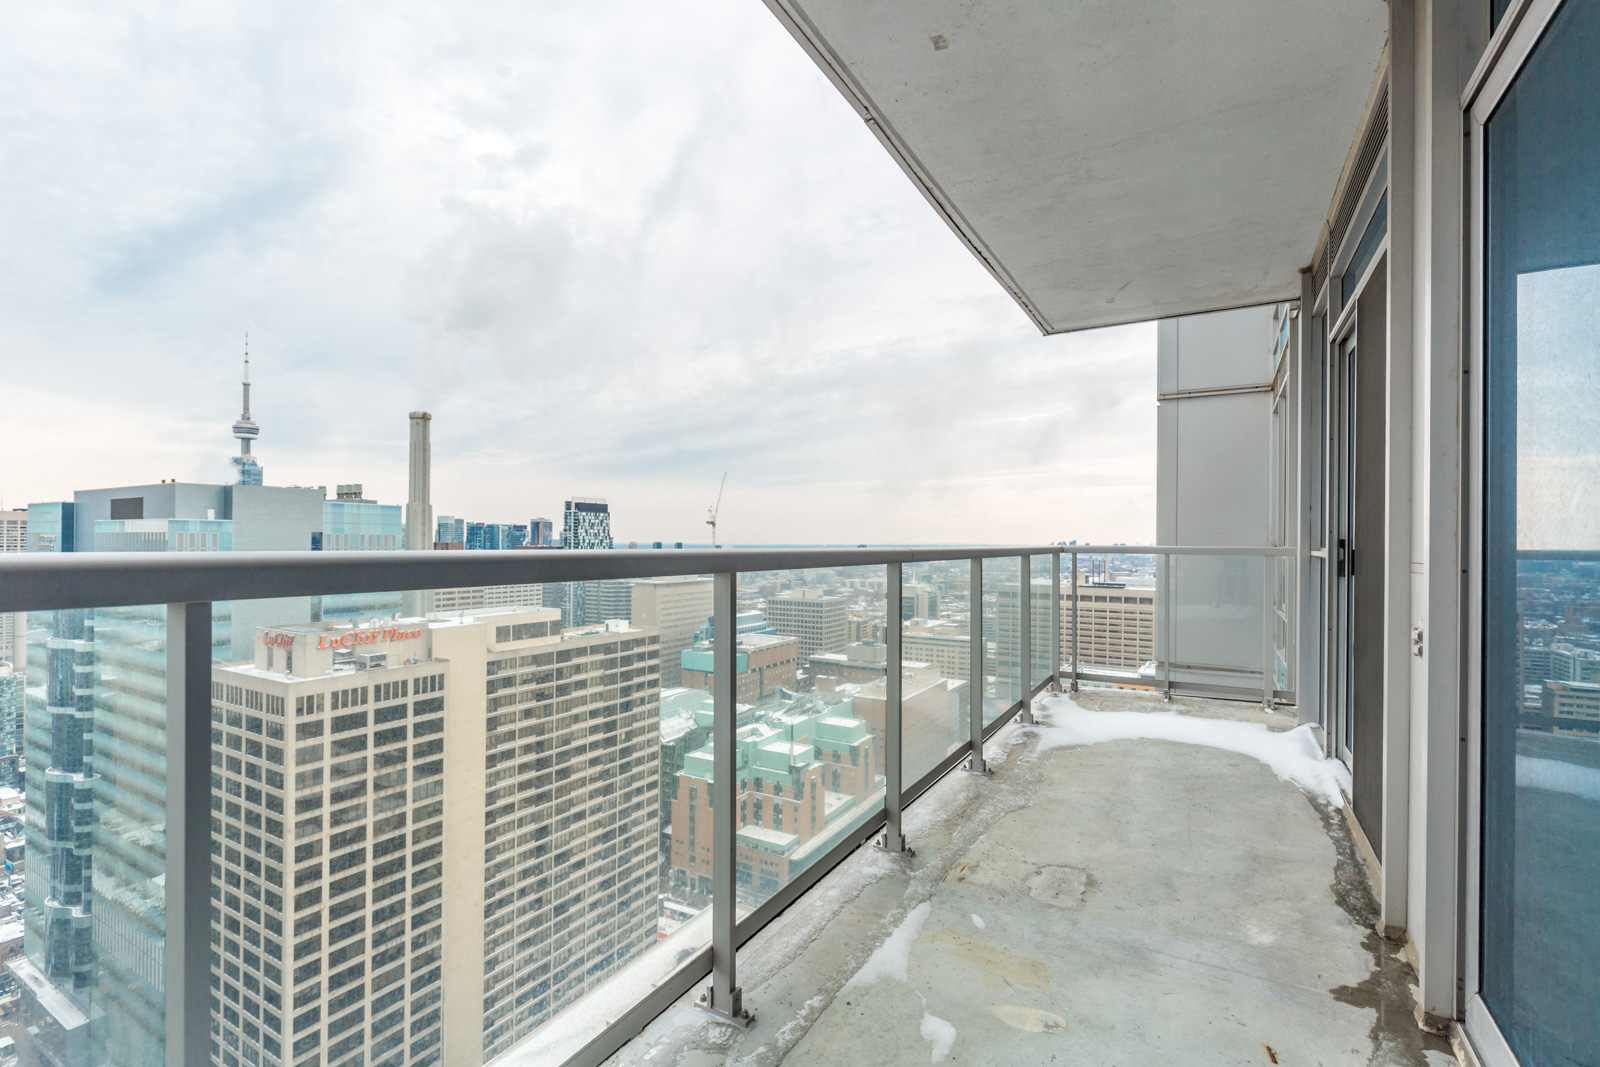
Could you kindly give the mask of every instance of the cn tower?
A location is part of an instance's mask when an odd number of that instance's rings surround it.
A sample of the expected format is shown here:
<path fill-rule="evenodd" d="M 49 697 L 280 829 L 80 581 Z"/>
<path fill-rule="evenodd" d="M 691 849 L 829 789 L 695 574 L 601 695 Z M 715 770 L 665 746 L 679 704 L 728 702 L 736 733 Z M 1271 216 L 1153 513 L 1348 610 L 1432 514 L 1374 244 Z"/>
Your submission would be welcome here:
<path fill-rule="evenodd" d="M 238 485 L 263 485 L 262 469 L 251 451 L 251 442 L 259 436 L 259 427 L 250 417 L 250 383 L 248 345 L 248 333 L 246 333 L 242 383 L 243 407 L 239 419 L 232 425 L 232 435 L 240 441 L 240 454 L 231 461 L 239 468 Z"/>

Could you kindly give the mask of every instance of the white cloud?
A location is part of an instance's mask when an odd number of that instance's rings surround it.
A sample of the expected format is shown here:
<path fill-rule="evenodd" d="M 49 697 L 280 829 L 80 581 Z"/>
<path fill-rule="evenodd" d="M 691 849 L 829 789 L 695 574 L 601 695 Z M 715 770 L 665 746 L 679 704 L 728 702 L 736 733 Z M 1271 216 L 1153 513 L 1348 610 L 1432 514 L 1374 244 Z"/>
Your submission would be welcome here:
<path fill-rule="evenodd" d="M 241 331 L 251 330 L 262 463 L 274 484 L 362 481 L 383 500 L 404 498 L 406 412 L 420 405 L 434 411 L 437 510 L 498 522 L 554 514 L 568 493 L 609 496 L 622 537 L 702 540 L 703 514 L 723 470 L 731 471 L 722 524 L 732 542 L 1150 539 L 1154 524 L 1153 328 L 1042 339 L 937 218 L 791 38 L 756 0 L 600 1 L 530 5 L 212 6 L 46 6 L 14 12 L 0 57 L 0 351 L 9 388 L 0 427 L 0 488 L 9 502 L 61 498 L 77 487 L 217 472 L 230 451 Z"/>

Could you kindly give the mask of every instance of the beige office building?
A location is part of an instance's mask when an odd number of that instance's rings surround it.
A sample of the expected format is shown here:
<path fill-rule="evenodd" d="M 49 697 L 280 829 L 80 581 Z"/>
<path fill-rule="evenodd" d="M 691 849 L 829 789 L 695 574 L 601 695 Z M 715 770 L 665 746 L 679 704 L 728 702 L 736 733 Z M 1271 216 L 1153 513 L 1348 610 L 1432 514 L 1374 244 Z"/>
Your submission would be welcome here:
<path fill-rule="evenodd" d="M 661 686 L 672 688 L 682 685 L 680 654 L 693 646 L 695 632 L 702 628 L 713 611 L 713 579 L 706 577 L 669 577 L 638 580 L 631 584 L 631 620 L 634 625 L 652 628 L 658 632 L 660 639 Z"/>
<path fill-rule="evenodd" d="M 779 634 L 796 637 L 800 640 L 800 659 L 806 662 L 816 653 L 839 651 L 847 642 L 847 602 L 844 597 L 826 594 L 816 589 L 803 589 L 767 598 L 764 611 L 767 621 Z"/>
<path fill-rule="evenodd" d="M 255 662 L 214 669 L 214 767 L 220 779 L 214 983 L 220 997 L 214 1062 L 381 1067 L 485 1062 L 655 943 L 657 924 L 659 790 L 658 671 L 654 633 L 620 624 L 560 632 L 558 611 L 546 609 L 349 624 L 310 624 L 258 630 Z"/>
<path fill-rule="evenodd" d="M 1155 632 L 1156 628 L 1155 591 L 1154 587 L 1113 584 L 1090 585 L 1080 581 L 1076 588 L 1080 634 L 1077 648 L 1084 669 L 1103 667 L 1123 671 L 1136 671 L 1156 658 Z M 1072 598 L 1064 593 L 1062 600 L 1062 622 L 1063 660 L 1071 660 L 1073 646 Z M 1035 621 L 1035 641 L 1039 623 Z"/>
<path fill-rule="evenodd" d="M 971 643 L 969 636 L 962 627 L 951 623 L 937 622 L 906 622 L 902 634 L 902 654 L 904 660 L 923 663 L 944 678 L 967 680 L 970 676 Z"/>

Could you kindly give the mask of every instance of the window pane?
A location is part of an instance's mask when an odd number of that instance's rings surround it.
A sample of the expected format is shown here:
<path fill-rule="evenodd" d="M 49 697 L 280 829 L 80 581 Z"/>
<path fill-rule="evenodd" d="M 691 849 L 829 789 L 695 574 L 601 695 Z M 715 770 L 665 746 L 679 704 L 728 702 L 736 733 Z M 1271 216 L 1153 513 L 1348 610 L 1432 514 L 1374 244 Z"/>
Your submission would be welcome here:
<path fill-rule="evenodd" d="M 1569 3 L 1563 7 L 1487 126 L 1487 287 L 1484 649 L 1482 994 L 1515 1052 L 1528 1067 L 1600 1063 L 1600 799 L 1600 518 L 1600 407 L 1600 197 L 1600 5 Z"/>

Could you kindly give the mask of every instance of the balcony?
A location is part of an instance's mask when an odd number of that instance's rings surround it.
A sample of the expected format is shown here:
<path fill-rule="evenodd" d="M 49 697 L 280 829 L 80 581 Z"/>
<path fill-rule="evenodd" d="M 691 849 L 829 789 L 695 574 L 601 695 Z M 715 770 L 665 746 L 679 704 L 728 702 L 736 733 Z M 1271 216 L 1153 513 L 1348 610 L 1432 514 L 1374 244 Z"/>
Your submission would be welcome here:
<path fill-rule="evenodd" d="M 29 899 L 87 898 L 70 930 L 44 906 L 32 915 L 24 1013 L 61 1063 L 89 1062 L 106 1047 L 109 1019 L 140 1020 L 137 1062 L 480 1062 L 593 1064 L 673 1041 L 729 1040 L 830 1063 L 863 1003 L 888 1026 L 902 1015 L 930 1044 L 915 1055 L 972 1057 L 987 1028 L 1126 1056 L 1181 1047 L 1184 1022 L 1226 1009 L 1250 1021 L 1249 1041 L 1296 1058 L 1349 1047 L 1420 1048 L 1395 947 L 1372 935 L 1372 890 L 1341 813 L 1349 781 L 1294 710 L 1295 661 L 1287 550 L 1045 546 L 1035 549 L 397 553 L 39 554 L 0 561 L 8 609 L 30 612 L 29 762 L 96 794 L 94 810 L 45 789 L 38 851 Z M 793 673 L 752 705 L 736 686 L 761 641 L 759 608 L 776 600 L 824 647 L 856 629 L 855 662 L 880 667 L 874 679 Z M 677 590 L 706 597 L 712 642 L 699 650 L 656 626 L 565 616 L 602 597 L 580 584 L 699 574 Z M 906 655 L 907 634 L 961 635 L 965 653 L 938 666 Z M 1151 987 L 1174 999 L 1130 1030 L 1123 1008 Z M 706 689 L 659 687 L 661 656 L 682 655 L 685 681 Z M 58 857 L 88 852 L 100 870 L 91 892 Z M 443 589 L 475 609 L 434 610 L 427 602 Z M 962 982 L 1007 992 L 977 1009 Z"/>

